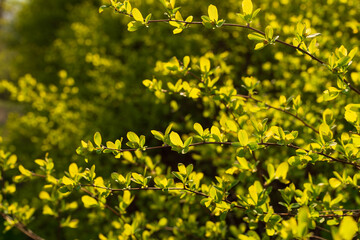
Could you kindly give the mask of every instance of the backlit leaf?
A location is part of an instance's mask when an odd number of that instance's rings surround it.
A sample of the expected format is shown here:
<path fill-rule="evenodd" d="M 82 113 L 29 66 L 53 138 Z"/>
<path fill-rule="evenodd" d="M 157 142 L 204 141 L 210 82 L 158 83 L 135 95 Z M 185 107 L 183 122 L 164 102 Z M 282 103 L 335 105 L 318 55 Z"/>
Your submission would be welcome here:
<path fill-rule="evenodd" d="M 209 4 L 208 10 L 208 14 L 211 21 L 217 22 L 218 20 L 218 12 L 216 6 L 215 6 L 211 4 L 210 6 Z"/>
<path fill-rule="evenodd" d="M 358 226 L 356 221 L 350 216 L 345 216 L 343 220 L 341 221 L 339 229 L 339 234 L 342 238 L 344 240 L 352 240 L 358 230 Z"/>
<path fill-rule="evenodd" d="M 240 131 L 239 129 L 238 135 L 238 139 L 240 143 L 241 146 L 247 146 L 248 142 L 248 135 L 246 131 L 242 129 Z"/>
<path fill-rule="evenodd" d="M 88 208 L 95 206 L 99 205 L 98 204 L 97 200 L 96 200 L 93 198 L 87 195 L 83 195 L 81 199 L 85 207 Z"/>
<path fill-rule="evenodd" d="M 253 5 L 251 0 L 245 0 L 242 2 L 242 6 L 243 12 L 245 15 L 249 15 L 252 14 L 253 9 Z"/>
<path fill-rule="evenodd" d="M 182 148 L 183 144 L 183 143 L 178 133 L 174 132 L 171 132 L 170 135 L 170 139 L 171 143 L 175 145 L 176 146 L 181 146 Z"/>
<path fill-rule="evenodd" d="M 144 21 L 143 17 L 141 13 L 137 8 L 133 8 L 132 13 L 133 16 L 136 21 L 142 22 Z"/>
<path fill-rule="evenodd" d="M 94 142 L 99 148 L 101 146 L 102 138 L 100 133 L 98 132 L 97 131 L 94 135 Z"/>

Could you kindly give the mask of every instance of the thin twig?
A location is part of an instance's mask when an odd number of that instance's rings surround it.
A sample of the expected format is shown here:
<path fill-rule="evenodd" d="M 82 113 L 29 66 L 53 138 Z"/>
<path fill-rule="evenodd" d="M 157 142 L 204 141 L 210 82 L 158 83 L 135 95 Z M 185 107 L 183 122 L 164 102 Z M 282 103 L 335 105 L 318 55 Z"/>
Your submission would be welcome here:
<path fill-rule="evenodd" d="M 309 52 L 301 48 L 300 45 L 296 46 L 281 40 L 277 39 L 274 41 L 277 42 L 291 48 L 295 49 L 308 56 L 313 60 L 321 64 L 322 65 L 326 65 L 326 63 L 325 62 Z M 187 22 L 187 21 L 172 19 L 158 19 L 154 20 L 149 20 L 146 24 L 156 23 L 163 22 L 167 23 L 171 21 L 171 22 L 175 22 L 184 23 L 187 25 L 202 25 L 203 23 L 204 22 L 197 21 Z M 227 27 L 225 26 L 232 27 L 237 27 L 251 30 L 265 36 L 264 32 L 260 30 L 250 26 L 249 24 L 243 25 L 244 24 L 229 23 L 225 23 L 221 26 Z M 360 94 L 360 90 L 353 86 L 345 79 L 344 78 L 344 82 L 348 85 L 350 89 L 357 93 L 359 96 Z M 122 14 L 126 15 L 130 17 L 133 17 L 133 15 L 122 11 L 114 7 L 114 10 L 119 13 Z"/>
<path fill-rule="evenodd" d="M 18 222 L 12 225 L 14 226 L 26 235 L 32 239 L 37 240 L 43 240 L 45 239 L 41 237 L 36 234 L 29 229 L 22 223 L 20 222 Z M 0 212 L 1 215 L 7 222 L 12 223 L 16 221 L 10 216 L 2 212 Z"/>
<path fill-rule="evenodd" d="M 313 127 L 307 123 L 301 118 L 297 115 L 283 109 L 276 107 L 275 107 L 260 100 L 254 98 L 254 97 L 247 95 L 236 95 L 247 99 L 250 99 L 258 103 L 263 103 L 266 107 L 271 108 L 275 110 L 280 111 L 289 115 L 295 118 L 301 122 L 302 124 L 311 129 L 316 133 L 319 134 L 319 131 L 317 130 Z"/>
<path fill-rule="evenodd" d="M 351 165 L 357 168 L 358 169 L 360 169 L 360 165 L 356 163 L 350 162 L 347 161 L 343 159 L 335 158 L 329 155 L 322 152 L 313 152 L 315 151 L 311 152 L 315 154 L 321 155 L 333 161 L 339 162 L 345 164 Z M 297 150 L 300 149 L 305 151 L 308 153 L 311 151 L 292 144 L 282 145 L 282 144 L 266 142 L 267 143 L 257 143 L 258 145 L 263 146 L 272 146 L 287 147 L 292 148 Z M 235 143 L 236 142 L 207 142 L 203 141 L 205 142 L 199 142 L 190 144 L 189 147 L 203 145 L 231 145 Z M 135 151 L 139 148 L 121 149 L 109 148 L 103 145 L 102 147 L 103 149 L 107 149 L 118 152 Z M 150 147 L 146 147 L 142 148 L 143 151 L 157 149 L 169 148 L 170 146 L 165 144 L 165 145 Z"/>

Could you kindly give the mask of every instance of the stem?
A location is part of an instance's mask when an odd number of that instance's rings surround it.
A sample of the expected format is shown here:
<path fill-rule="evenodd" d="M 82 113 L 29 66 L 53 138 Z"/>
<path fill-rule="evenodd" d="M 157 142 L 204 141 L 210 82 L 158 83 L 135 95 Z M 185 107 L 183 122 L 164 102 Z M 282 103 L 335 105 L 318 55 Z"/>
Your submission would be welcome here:
<path fill-rule="evenodd" d="M 309 128 L 316 133 L 319 134 L 319 131 L 317 130 L 313 127 L 307 123 L 302 119 L 298 116 L 290 112 L 280 108 L 276 107 L 275 107 L 253 97 L 248 95 L 236 95 L 247 99 L 250 99 L 258 103 L 263 103 L 266 107 L 271 108 L 275 110 L 280 111 L 289 115 L 295 118 L 301 122 L 304 125 Z"/>
<path fill-rule="evenodd" d="M 325 62 L 314 55 L 303 49 L 298 46 L 293 45 L 284 41 L 278 39 L 274 41 L 277 42 L 281 44 L 299 51 L 304 54 L 308 56 L 313 60 L 325 66 L 326 64 Z M 167 23 L 171 21 L 174 22 L 184 23 L 187 25 L 202 25 L 202 22 L 198 21 L 187 22 L 185 21 L 173 19 L 156 19 L 154 20 L 149 20 L 146 24 L 163 22 Z M 258 29 L 252 27 L 248 24 L 245 25 L 233 23 L 225 23 L 221 26 L 236 27 L 252 30 L 250 31 L 256 32 L 264 36 L 266 36 L 264 32 Z M 350 89 L 357 93 L 359 96 L 360 94 L 360 90 L 353 86 L 346 80 L 344 80 L 348 85 Z M 114 7 L 114 10 L 119 13 L 122 14 L 129 16 L 130 17 L 134 17 L 132 16 L 134 15 L 123 12 L 118 9 Z"/>
<path fill-rule="evenodd" d="M 323 156 L 333 161 L 338 162 L 345 164 L 351 165 L 357 168 L 358 169 L 360 169 L 360 165 L 356 163 L 350 162 L 347 161 L 343 159 L 335 158 L 327 154 L 320 152 L 313 152 L 315 151 L 311 152 Z M 268 143 L 256 143 L 260 146 L 272 146 L 287 147 L 295 149 L 300 149 L 305 151 L 308 153 L 311 151 L 292 144 L 283 145 L 276 143 L 272 143 L 266 142 Z M 209 145 L 231 145 L 236 142 L 196 142 L 198 143 L 193 143 L 188 146 L 192 147 L 190 146 Z M 119 149 L 109 148 L 105 146 L 102 146 L 103 149 L 108 149 L 110 150 L 119 152 L 134 151 L 138 150 L 137 148 L 125 149 Z M 147 150 L 160 149 L 172 147 L 169 145 L 163 145 L 159 146 L 149 147 L 144 147 L 143 150 L 145 151 Z"/>
<path fill-rule="evenodd" d="M 44 240 L 44 239 L 36 234 L 26 227 L 23 223 L 19 222 L 18 222 L 13 225 L 14 226 L 26 235 L 32 239 L 37 240 Z M 14 222 L 14 219 L 10 216 L 6 214 L 1 212 L 1 216 L 3 217 L 5 221 L 10 222 L 8 223 Z"/>

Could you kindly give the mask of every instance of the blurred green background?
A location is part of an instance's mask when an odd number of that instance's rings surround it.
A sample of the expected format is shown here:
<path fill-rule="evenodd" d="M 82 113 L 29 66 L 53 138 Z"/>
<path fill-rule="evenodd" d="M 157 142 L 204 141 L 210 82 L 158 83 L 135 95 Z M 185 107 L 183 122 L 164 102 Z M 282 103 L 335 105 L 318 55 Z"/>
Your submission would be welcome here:
<path fill-rule="evenodd" d="M 336 84 L 336 79 L 320 65 L 296 54 L 293 49 L 278 45 L 267 47 L 259 52 L 253 51 L 254 43 L 247 39 L 248 30 L 229 28 L 210 30 L 195 25 L 178 35 L 172 35 L 172 27 L 164 23 L 155 24 L 132 33 L 127 31 L 127 23 L 131 20 L 127 16 L 115 14 L 108 9 L 99 15 L 98 8 L 107 1 L 59 0 L 0 0 L 0 114 L 2 143 L 9 151 L 14 152 L 25 167 L 32 168 L 34 159 L 43 158 L 47 152 L 54 161 L 59 177 L 71 162 L 79 159 L 75 151 L 81 139 L 91 139 L 95 131 L 100 131 L 104 139 L 112 140 L 124 136 L 130 130 L 150 137 L 150 129 L 164 130 L 171 121 L 177 122 L 177 128 L 184 130 L 190 126 L 185 123 L 191 116 L 192 122 L 213 122 L 212 114 L 204 114 L 204 105 L 200 102 L 194 104 L 185 99 L 176 98 L 177 107 L 169 107 L 158 100 L 142 85 L 142 81 L 155 75 L 156 61 L 168 61 L 173 55 L 181 59 L 186 55 L 199 56 L 212 51 L 215 55 L 227 52 L 225 61 L 231 68 L 224 78 L 231 79 L 241 92 L 241 77 L 251 75 L 259 79 L 263 88 L 258 91 L 266 99 L 277 101 L 280 95 L 290 96 L 302 93 L 302 100 L 308 108 L 303 111 L 317 113 L 305 115 L 308 122 L 314 123 L 321 118 L 321 110 L 330 105 L 318 99 L 317 91 Z M 358 0 L 271 0 L 261 1 L 253 0 L 255 7 L 263 9 L 253 25 L 262 30 L 270 24 L 283 41 L 292 42 L 292 32 L 298 22 L 303 21 L 322 34 L 318 39 L 321 59 L 326 59 L 335 48 L 343 45 L 349 49 L 359 45 L 360 7 Z M 219 16 L 228 22 L 241 23 L 235 13 L 240 11 L 241 1 L 233 0 L 225 1 L 186 0 L 178 1 L 183 17 L 191 15 L 197 20 L 206 13 L 209 4 L 217 5 Z M 49 221 L 39 213 L 29 227 L 35 232 L 50 239 L 56 239 L 56 221 Z M 163 6 L 157 0 L 135 0 L 130 3 L 141 10 L 144 15 L 151 12 L 154 20 L 165 18 Z M 87 231 L 88 226 L 84 225 L 78 229 L 65 232 L 66 238 L 91 239 L 96 237 Z M 99 174 L 108 173 L 117 168 L 117 159 L 111 158 L 101 160 L 98 170 Z M 301 124 L 283 120 L 275 114 L 271 121 L 294 130 L 302 129 Z M 353 64 L 350 74 L 355 85 L 360 85 L 360 65 Z M 32 195 L 31 191 L 40 187 L 33 184 L 24 192 L 14 195 L 13 199 L 26 199 Z M 5 235 L 3 239 L 27 239 L 15 229 Z M 165 162 L 175 157 L 167 152 L 161 154 Z M 93 223 L 95 231 L 103 228 L 106 223 Z M 184 156 L 185 160 L 193 161 L 192 156 Z M 342 105 L 346 104 L 345 100 L 339 100 Z M 30 199 L 32 203 L 36 205 L 36 200 Z M 151 139 L 146 145 L 152 145 Z"/>

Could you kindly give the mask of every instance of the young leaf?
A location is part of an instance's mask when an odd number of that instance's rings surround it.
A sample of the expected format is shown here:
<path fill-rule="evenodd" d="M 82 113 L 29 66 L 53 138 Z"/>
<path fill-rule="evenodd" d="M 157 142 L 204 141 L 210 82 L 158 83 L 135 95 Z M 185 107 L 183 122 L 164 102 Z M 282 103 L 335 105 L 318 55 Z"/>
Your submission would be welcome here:
<path fill-rule="evenodd" d="M 171 143 L 175 145 L 176 146 L 178 146 L 183 147 L 183 143 L 178 133 L 175 132 L 171 132 L 170 135 L 170 139 Z"/>
<path fill-rule="evenodd" d="M 142 22 L 144 21 L 143 17 L 141 13 L 137 8 L 133 8 L 132 12 L 133 18 L 137 21 Z"/>
<path fill-rule="evenodd" d="M 270 25 L 268 26 L 267 26 L 265 30 L 266 38 L 270 40 L 273 38 L 273 29 Z"/>
<path fill-rule="evenodd" d="M 88 208 L 95 206 L 99 205 L 98 204 L 97 200 L 96 200 L 93 198 L 87 195 L 83 195 L 81 199 L 85 207 Z"/>
<path fill-rule="evenodd" d="M 248 34 L 248 38 L 251 40 L 259 41 L 263 41 L 267 39 L 261 34 L 259 33 L 250 33 L 252 34 Z"/>
<path fill-rule="evenodd" d="M 210 71 L 210 63 L 209 59 L 205 57 L 201 57 L 200 60 L 200 68 L 202 72 L 206 73 Z"/>
<path fill-rule="evenodd" d="M 251 15 L 253 10 L 253 5 L 251 0 L 244 0 L 242 3 L 243 14 L 244 13 L 246 15 Z"/>
<path fill-rule="evenodd" d="M 350 216 L 345 216 L 343 220 L 341 222 L 339 229 L 339 234 L 342 238 L 344 240 L 352 240 L 358 230 L 358 225 L 356 221 Z"/>
<path fill-rule="evenodd" d="M 130 131 L 130 132 L 127 133 L 127 137 L 130 142 L 140 143 L 139 142 L 140 140 L 136 133 Z"/>
<path fill-rule="evenodd" d="M 252 200 L 254 204 L 255 205 L 256 205 L 258 201 L 258 197 L 257 190 L 255 185 L 251 185 L 253 186 L 250 186 L 248 190 L 249 190 L 249 193 Z"/>
<path fill-rule="evenodd" d="M 100 133 L 98 132 L 97 131 L 94 135 L 94 142 L 99 148 L 101 146 L 102 138 Z"/>
<path fill-rule="evenodd" d="M 239 129 L 238 135 L 238 139 L 240 143 L 241 146 L 247 146 L 248 142 L 248 135 L 246 131 L 242 129 L 240 131 Z"/>
<path fill-rule="evenodd" d="M 202 126 L 198 123 L 195 123 L 194 126 L 193 125 L 195 131 L 201 136 L 203 135 L 203 130 Z"/>
<path fill-rule="evenodd" d="M 216 22 L 218 21 L 218 12 L 216 6 L 215 6 L 211 4 L 210 6 L 209 4 L 208 10 L 208 14 L 211 21 Z"/>

